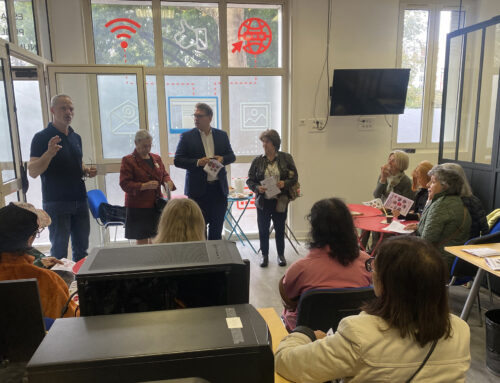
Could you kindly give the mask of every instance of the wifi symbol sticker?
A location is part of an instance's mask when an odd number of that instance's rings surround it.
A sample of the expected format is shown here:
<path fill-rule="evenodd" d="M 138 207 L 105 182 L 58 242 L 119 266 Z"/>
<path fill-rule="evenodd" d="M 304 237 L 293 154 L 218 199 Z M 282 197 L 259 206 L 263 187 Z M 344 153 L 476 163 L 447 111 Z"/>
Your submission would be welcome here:
<path fill-rule="evenodd" d="M 120 33 L 123 31 L 128 31 L 134 34 L 136 33 L 136 29 L 131 26 L 127 25 L 118 25 L 113 27 L 110 31 L 112 33 L 118 32 L 115 37 L 118 39 L 126 38 L 124 39 L 131 39 L 131 35 L 127 33 Z M 141 28 L 141 25 L 135 21 L 127 18 L 118 18 L 111 20 L 105 24 L 106 29 L 116 23 L 129 23 L 137 28 Z M 128 42 L 126 40 L 122 40 L 120 45 L 125 51 L 128 46 Z"/>

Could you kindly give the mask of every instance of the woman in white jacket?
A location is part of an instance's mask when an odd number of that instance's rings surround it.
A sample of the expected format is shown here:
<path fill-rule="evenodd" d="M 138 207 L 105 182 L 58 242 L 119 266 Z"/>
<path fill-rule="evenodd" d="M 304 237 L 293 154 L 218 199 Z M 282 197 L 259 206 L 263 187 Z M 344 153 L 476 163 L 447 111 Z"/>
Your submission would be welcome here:
<path fill-rule="evenodd" d="M 416 237 L 400 236 L 391 238 L 382 244 L 376 258 L 367 261 L 367 268 L 373 270 L 373 280 L 376 299 L 363 307 L 363 311 L 360 315 L 343 318 L 334 336 L 327 336 L 322 332 L 299 326 L 279 344 L 275 359 L 276 371 L 289 380 L 296 382 L 322 382 L 343 378 L 345 382 L 463 382 L 470 363 L 470 331 L 467 323 L 449 312 L 446 284 L 448 278 L 446 265 L 435 248 L 424 240 Z"/>

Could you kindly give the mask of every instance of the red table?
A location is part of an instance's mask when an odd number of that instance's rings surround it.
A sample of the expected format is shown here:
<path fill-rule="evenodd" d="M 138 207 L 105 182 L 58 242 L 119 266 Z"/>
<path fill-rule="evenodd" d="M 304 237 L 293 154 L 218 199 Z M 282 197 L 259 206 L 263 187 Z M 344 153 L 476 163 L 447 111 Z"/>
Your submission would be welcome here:
<path fill-rule="evenodd" d="M 384 230 L 388 225 L 385 221 L 385 216 L 374 216 L 368 217 L 364 216 L 354 217 L 354 226 L 359 229 L 364 230 L 363 234 L 359 238 L 358 240 L 361 248 L 364 250 L 362 244 L 362 238 L 366 235 L 371 231 L 380 233 L 379 240 L 373 248 L 372 253 L 374 254 L 384 238 L 384 234 L 390 233 L 391 234 L 401 234 L 393 232 Z M 418 221 L 404 221 L 405 226 L 412 223 L 418 223 Z"/>
<path fill-rule="evenodd" d="M 362 218 L 378 216 L 384 214 L 379 209 L 361 204 L 348 204 L 347 206 L 351 213 L 354 213 L 352 218 Z M 361 213 L 360 214 L 356 214 L 357 213 Z"/>

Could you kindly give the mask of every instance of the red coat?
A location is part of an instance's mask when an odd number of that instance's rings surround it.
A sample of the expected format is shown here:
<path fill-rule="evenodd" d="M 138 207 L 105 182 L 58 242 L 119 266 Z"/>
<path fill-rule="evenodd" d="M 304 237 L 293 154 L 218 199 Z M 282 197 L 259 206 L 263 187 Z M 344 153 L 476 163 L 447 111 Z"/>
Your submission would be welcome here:
<path fill-rule="evenodd" d="M 161 184 L 171 180 L 171 179 L 165 168 L 160 156 L 150 153 L 149 156 L 153 159 L 154 169 L 143 159 L 140 156 L 135 149 L 133 153 L 122 158 L 120 173 L 120 186 L 125 192 L 125 206 L 135 208 L 152 208 L 157 197 L 161 195 L 161 190 L 160 186 L 154 190 L 140 190 L 143 183 L 155 180 Z"/>

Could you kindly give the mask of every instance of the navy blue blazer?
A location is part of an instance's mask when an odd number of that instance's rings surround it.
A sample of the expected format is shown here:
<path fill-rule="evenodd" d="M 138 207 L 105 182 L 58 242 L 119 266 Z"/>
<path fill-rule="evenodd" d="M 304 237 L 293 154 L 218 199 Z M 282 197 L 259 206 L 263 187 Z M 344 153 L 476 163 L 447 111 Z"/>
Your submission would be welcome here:
<path fill-rule="evenodd" d="M 207 187 L 207 174 L 203 169 L 203 167 L 197 166 L 197 160 L 206 156 L 199 130 L 194 128 L 181 135 L 176 151 L 174 159 L 174 166 L 181 168 L 186 169 L 185 188 L 185 196 L 197 198 L 201 197 L 206 193 Z M 231 147 L 227 133 L 218 129 L 212 128 L 212 135 L 214 143 L 214 155 L 223 156 L 223 165 L 227 165 L 234 162 L 236 158 Z M 222 189 L 223 194 L 227 196 L 229 191 L 228 186 L 226 169 L 223 167 L 218 174 L 219 183 Z"/>

